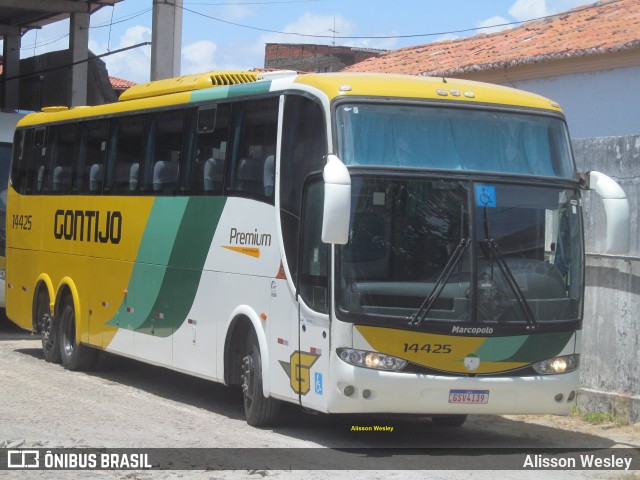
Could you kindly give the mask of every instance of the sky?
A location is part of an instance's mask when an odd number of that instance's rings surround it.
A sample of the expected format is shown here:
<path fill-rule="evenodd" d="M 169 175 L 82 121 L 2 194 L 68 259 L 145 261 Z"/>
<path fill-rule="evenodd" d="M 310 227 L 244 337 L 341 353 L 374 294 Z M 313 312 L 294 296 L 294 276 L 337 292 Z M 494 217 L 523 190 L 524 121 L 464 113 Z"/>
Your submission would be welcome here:
<path fill-rule="evenodd" d="M 494 26 L 508 23 L 525 21 L 550 15 L 593 2 L 586 0 L 381 0 L 183 0 L 183 20 L 181 54 L 181 75 L 216 70 L 239 70 L 264 67 L 265 43 L 308 43 L 359 47 L 388 50 L 496 31 L 517 26 Z M 124 0 L 112 7 L 104 7 L 90 17 L 89 49 L 98 55 L 151 40 L 152 0 Z M 149 81 L 150 59 L 150 46 L 145 46 L 103 57 L 110 75 L 138 83 Z M 68 19 L 28 32 L 22 38 L 21 59 L 51 51 L 68 49 Z"/>

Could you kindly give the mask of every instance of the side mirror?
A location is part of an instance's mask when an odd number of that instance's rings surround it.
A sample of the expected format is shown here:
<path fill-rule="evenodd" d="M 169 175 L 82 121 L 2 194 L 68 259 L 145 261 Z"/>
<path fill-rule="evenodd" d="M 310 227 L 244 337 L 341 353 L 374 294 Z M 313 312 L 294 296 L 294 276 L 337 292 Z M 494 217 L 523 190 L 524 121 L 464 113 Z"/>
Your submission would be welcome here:
<path fill-rule="evenodd" d="M 593 190 L 603 199 L 607 220 L 606 253 L 613 254 L 627 254 L 629 250 L 629 235 L 630 229 L 629 218 L 629 207 L 627 198 L 625 193 L 618 183 L 610 177 L 598 171 L 591 171 L 586 173 L 583 179 L 586 188 Z"/>
<path fill-rule="evenodd" d="M 336 155 L 330 154 L 327 158 L 327 163 L 324 168 L 323 172 L 324 184 L 324 200 L 322 233 L 321 238 L 324 243 L 339 244 L 344 244 L 348 243 L 349 235 L 349 227 L 351 203 L 351 182 L 350 175 L 347 168 Z"/>

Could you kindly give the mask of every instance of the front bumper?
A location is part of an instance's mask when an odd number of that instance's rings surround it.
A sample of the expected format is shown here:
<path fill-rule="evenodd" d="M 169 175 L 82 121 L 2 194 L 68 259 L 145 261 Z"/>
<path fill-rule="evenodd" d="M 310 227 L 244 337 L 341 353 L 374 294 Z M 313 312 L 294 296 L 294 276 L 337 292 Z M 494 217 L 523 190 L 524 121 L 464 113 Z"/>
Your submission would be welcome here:
<path fill-rule="evenodd" d="M 549 414 L 566 415 L 570 413 L 576 397 L 579 378 L 579 370 L 564 374 L 556 375 L 520 377 L 463 377 L 387 372 L 352 366 L 341 360 L 333 351 L 330 360 L 332 364 L 332 378 L 330 384 L 328 412 L 333 413 L 374 413 L 431 414 Z M 487 404 L 454 403 L 450 401 L 451 390 L 462 391 L 488 391 Z M 344 394 L 353 390 L 351 395 Z"/>

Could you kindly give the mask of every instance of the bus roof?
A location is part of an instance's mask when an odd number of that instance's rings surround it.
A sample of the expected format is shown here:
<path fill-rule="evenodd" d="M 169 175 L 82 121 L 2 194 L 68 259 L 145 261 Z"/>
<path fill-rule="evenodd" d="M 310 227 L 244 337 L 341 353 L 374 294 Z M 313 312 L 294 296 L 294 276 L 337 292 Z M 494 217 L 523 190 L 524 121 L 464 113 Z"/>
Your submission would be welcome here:
<path fill-rule="evenodd" d="M 150 82 L 132 87 L 122 94 L 118 102 L 91 107 L 49 107 L 40 112 L 28 115 L 17 125 L 23 126 L 107 115 L 112 113 L 138 111 L 156 107 L 186 104 L 202 101 L 289 89 L 311 87 L 321 91 L 331 100 L 345 96 L 445 100 L 464 103 L 489 104 L 531 108 L 560 112 L 560 105 L 544 97 L 512 88 L 465 80 L 393 74 L 367 73 L 336 73 L 298 74 L 294 71 L 262 73 L 235 71 L 231 72 L 210 72 Z"/>
<path fill-rule="evenodd" d="M 458 100 L 462 102 L 471 102 L 535 108 L 560 112 L 561 108 L 557 103 L 539 95 L 507 87 L 461 79 L 428 77 L 411 75 L 371 73 L 329 73 L 300 75 L 296 78 L 295 83 L 305 84 L 315 87 L 325 92 L 331 100 L 337 97 L 351 95 L 357 96 L 386 97 L 398 97 L 416 99 Z"/>

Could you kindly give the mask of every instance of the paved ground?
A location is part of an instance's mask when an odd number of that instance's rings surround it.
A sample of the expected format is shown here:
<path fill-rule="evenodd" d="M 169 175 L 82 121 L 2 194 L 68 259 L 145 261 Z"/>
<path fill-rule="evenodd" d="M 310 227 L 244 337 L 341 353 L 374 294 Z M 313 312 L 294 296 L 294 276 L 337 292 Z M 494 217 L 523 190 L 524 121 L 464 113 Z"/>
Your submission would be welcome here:
<path fill-rule="evenodd" d="M 244 422 L 240 391 L 163 369 L 120 358 L 108 357 L 97 370 L 89 372 L 70 372 L 44 361 L 39 340 L 0 321 L 0 448 L 56 448 L 63 447 L 152 448 L 175 447 L 206 448 L 309 448 L 309 464 L 319 468 L 326 456 L 345 448 L 363 448 L 373 459 L 377 448 L 405 447 L 434 448 L 519 448 L 523 449 L 558 448 L 640 448 L 640 425 L 620 427 L 612 424 L 591 425 L 574 417 L 472 416 L 462 428 L 436 427 L 428 419 L 419 417 L 349 416 L 310 415 L 293 406 L 285 408 L 280 427 L 264 431 L 250 427 Z M 491 471 L 501 460 L 495 455 L 470 455 L 462 450 L 459 457 L 447 457 L 450 461 L 469 462 L 484 470 L 454 471 L 399 471 L 375 470 L 366 472 L 277 470 L 115 472 L 111 471 L 82 472 L 83 478 L 207 478 L 244 478 L 259 479 L 266 476 L 289 479 L 364 478 L 369 480 L 390 478 L 487 479 L 556 478 L 560 479 L 601 478 L 640 480 L 638 473 L 607 471 Z M 79 472 L 21 472 L 20 478 L 77 478 Z M 353 425 L 391 425 L 394 432 L 352 432 Z M 0 472 L 0 476 L 15 478 L 17 472 Z M 252 454 L 246 451 L 237 451 L 242 455 Z M 399 461 L 396 455 L 388 461 Z M 273 450 L 282 456 L 283 450 Z"/>

